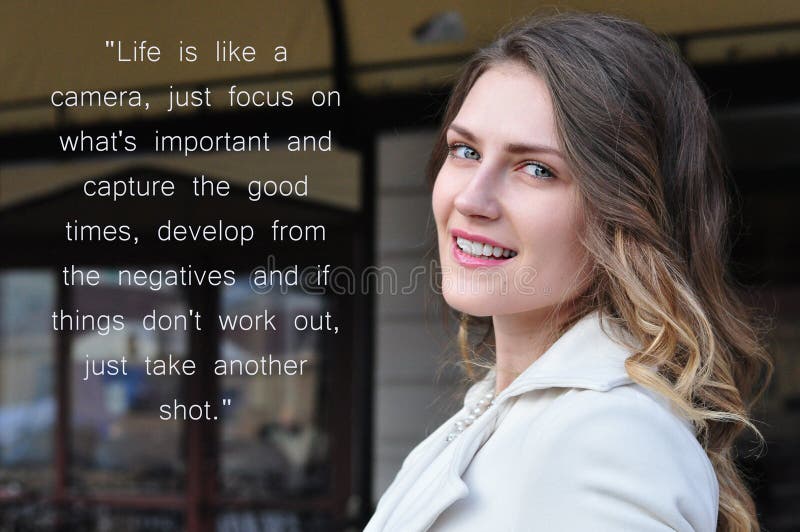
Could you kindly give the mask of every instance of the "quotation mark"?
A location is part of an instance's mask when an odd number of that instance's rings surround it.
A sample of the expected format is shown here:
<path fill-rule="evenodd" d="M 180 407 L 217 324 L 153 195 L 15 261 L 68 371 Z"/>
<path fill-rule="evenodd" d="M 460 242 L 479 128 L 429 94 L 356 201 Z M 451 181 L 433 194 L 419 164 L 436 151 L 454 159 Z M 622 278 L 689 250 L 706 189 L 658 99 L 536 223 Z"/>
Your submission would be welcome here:
<path fill-rule="evenodd" d="M 105 47 L 107 48 L 111 48 L 115 47 L 117 41 L 107 40 L 105 42 Z"/>
<path fill-rule="evenodd" d="M 231 404 L 231 399 L 229 398 L 223 398 L 222 401 L 222 405 L 225 406 L 230 406 Z"/>

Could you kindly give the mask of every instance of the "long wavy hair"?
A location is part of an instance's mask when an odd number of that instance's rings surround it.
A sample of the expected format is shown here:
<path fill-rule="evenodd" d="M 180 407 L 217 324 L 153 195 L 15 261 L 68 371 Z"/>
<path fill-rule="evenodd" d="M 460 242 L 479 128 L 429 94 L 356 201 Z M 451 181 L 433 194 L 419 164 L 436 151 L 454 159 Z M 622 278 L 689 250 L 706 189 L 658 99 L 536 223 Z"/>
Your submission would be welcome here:
<path fill-rule="evenodd" d="M 525 65 L 545 81 L 553 104 L 560 144 L 575 177 L 585 229 L 580 237 L 592 262 L 591 281 L 550 334 L 555 339 L 593 310 L 628 334 L 634 354 L 625 363 L 632 380 L 667 397 L 695 426 L 698 439 L 713 464 L 720 487 L 718 529 L 726 531 L 759 531 L 755 505 L 734 462 L 734 442 L 746 427 L 764 441 L 750 417 L 752 407 L 766 387 L 774 368 L 763 344 L 764 325 L 755 311 L 744 304 L 726 267 L 732 243 L 729 233 L 733 189 L 722 161 L 718 133 L 702 91 L 689 68 L 669 42 L 638 23 L 606 15 L 570 13 L 529 18 L 517 24 L 469 59 L 451 94 L 426 173 L 432 185 L 447 155 L 446 132 L 478 77 L 494 65 L 509 61 Z M 494 338 L 490 320 L 462 315 L 458 338 L 467 368 L 492 350 Z"/>

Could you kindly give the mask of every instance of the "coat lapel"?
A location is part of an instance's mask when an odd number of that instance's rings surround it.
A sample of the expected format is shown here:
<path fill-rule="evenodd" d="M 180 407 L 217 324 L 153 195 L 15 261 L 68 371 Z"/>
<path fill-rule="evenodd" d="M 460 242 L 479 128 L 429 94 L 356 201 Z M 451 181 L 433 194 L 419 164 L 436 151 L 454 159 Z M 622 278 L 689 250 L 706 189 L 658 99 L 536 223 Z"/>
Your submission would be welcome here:
<path fill-rule="evenodd" d="M 490 371 L 486 378 L 472 386 L 466 395 L 464 408 L 441 426 L 411 453 L 390 487 L 383 496 L 365 531 L 400 531 L 405 532 L 426 530 L 447 507 L 468 494 L 468 488 L 461 477 L 480 448 L 490 436 L 497 418 L 511 405 L 510 399 L 533 390 L 554 387 L 574 387 L 606 391 L 616 386 L 631 383 L 624 366 L 624 361 L 631 353 L 630 349 L 609 337 L 610 328 L 601 329 L 598 312 L 594 312 L 581 319 L 495 398 L 494 404 L 469 427 L 450 443 L 445 440 L 456 419 L 464 417 L 477 398 L 494 388 L 494 370 Z"/>
<path fill-rule="evenodd" d="M 377 510 L 365 531 L 425 531 L 445 508 L 467 495 L 468 489 L 461 477 L 477 451 L 491 433 L 491 426 L 498 409 L 491 409 L 478 418 L 471 426 L 450 443 L 445 439 L 452 428 L 455 420 L 465 416 L 467 412 L 466 406 L 427 438 L 422 447 L 415 451 L 382 498 Z"/>

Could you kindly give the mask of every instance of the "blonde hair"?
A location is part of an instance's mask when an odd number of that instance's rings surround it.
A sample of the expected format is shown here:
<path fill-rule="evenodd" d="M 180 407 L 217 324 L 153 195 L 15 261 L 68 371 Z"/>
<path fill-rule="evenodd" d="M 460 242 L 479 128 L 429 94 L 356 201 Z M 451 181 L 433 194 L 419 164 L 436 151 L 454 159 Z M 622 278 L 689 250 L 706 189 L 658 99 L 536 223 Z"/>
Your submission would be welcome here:
<path fill-rule="evenodd" d="M 667 43 L 638 23 L 606 15 L 569 13 L 524 20 L 471 58 L 454 88 L 428 168 L 429 179 L 433 183 L 446 155 L 445 133 L 477 78 L 493 65 L 510 61 L 528 66 L 547 83 L 553 103 L 560 143 L 576 178 L 585 225 L 580 238 L 592 262 L 592 281 L 568 309 L 568 315 L 551 332 L 555 339 L 588 313 L 597 309 L 605 320 L 629 334 L 635 354 L 625 362 L 630 378 L 669 399 L 697 428 L 698 439 L 713 465 L 720 487 L 718 529 L 726 531 L 759 531 L 755 505 L 733 460 L 734 440 L 747 428 L 764 441 L 750 417 L 752 407 L 766 388 L 774 367 L 762 343 L 763 330 L 754 311 L 743 303 L 725 267 L 730 251 L 729 227 L 730 185 L 720 154 L 718 134 L 703 95 L 689 68 Z M 468 371 L 491 358 L 493 338 L 490 321 L 463 315 L 457 340 Z"/>

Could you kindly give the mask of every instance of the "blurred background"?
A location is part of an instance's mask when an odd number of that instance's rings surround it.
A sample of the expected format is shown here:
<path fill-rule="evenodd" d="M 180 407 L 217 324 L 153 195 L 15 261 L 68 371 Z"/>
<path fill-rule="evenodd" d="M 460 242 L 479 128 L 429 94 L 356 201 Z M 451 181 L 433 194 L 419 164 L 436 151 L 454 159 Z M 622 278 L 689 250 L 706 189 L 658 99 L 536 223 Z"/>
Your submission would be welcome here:
<path fill-rule="evenodd" d="M 301 531 L 361 529 L 408 451 L 457 407 L 461 383 L 450 335 L 429 282 L 433 228 L 423 170 L 450 85 L 465 59 L 507 24 L 541 7 L 542 2 L 316 0 L 118 4 L 91 0 L 68 4 L 9 0 L 0 4 L 0 470 L 0 531 L 35 530 L 104 531 Z M 723 131 L 730 167 L 739 191 L 738 240 L 730 267 L 752 302 L 774 318 L 768 341 L 777 366 L 774 381 L 756 416 L 770 447 L 757 457 L 751 440 L 742 440 L 738 460 L 754 491 L 764 527 L 773 532 L 800 530 L 800 236 L 798 232 L 800 100 L 795 78 L 800 66 L 800 5 L 795 1 L 582 1 L 547 3 L 577 10 L 604 11 L 633 18 L 668 36 L 695 69 Z M 65 242 L 63 223 L 130 224 L 139 235 L 151 234 L 167 217 L 182 223 L 240 222 L 267 228 L 276 218 L 287 224 L 325 224 L 326 241 L 296 244 L 260 239 L 248 246 L 167 245 L 145 238 L 138 246 Z M 264 293 L 251 290 L 247 276 L 270 255 L 281 265 L 340 265 L 365 274 L 347 291 Z M 244 361 L 266 354 L 310 361 L 302 377 L 217 377 L 205 370 L 192 377 L 144 377 L 144 358 L 183 357 L 206 369 L 219 359 Z M 135 323 L 153 309 L 166 313 L 274 313 L 280 325 L 278 332 L 148 331 Z M 147 150 L 154 129 L 168 134 L 270 133 L 271 153 L 156 154 Z M 235 286 L 150 289 L 116 285 L 117 268 L 174 268 L 190 264 L 196 268 L 233 268 L 238 274 Z M 177 189 L 174 199 L 109 201 L 84 196 L 81 184 L 86 179 L 129 179 L 172 179 Z M 55 108 L 49 102 L 53 90 L 138 89 L 152 106 L 147 111 L 125 107 Z M 141 148 L 135 153 L 62 153 L 57 136 L 87 132 L 137 134 Z M 106 334 L 53 331 L 51 314 L 57 310 L 125 315 L 126 329 Z M 159 421 L 157 405 L 177 399 L 194 403 L 230 396 L 232 403 L 215 422 Z M 298 179 L 309 175 L 309 197 L 249 202 L 246 185 L 250 179 Z M 294 107 L 231 110 L 225 104 L 229 86 L 251 90 L 294 91 Z M 107 39 L 158 43 L 164 59 L 154 64 L 117 63 L 102 43 Z M 333 151 L 295 154 L 279 148 L 288 135 L 321 134 L 333 131 Z M 211 58 L 218 38 L 255 46 L 259 59 L 252 63 L 215 63 Z M 293 331 L 288 320 L 298 312 L 336 315 L 339 335 Z M 212 106 L 166 113 L 170 85 L 179 90 L 212 90 Z M 188 200 L 192 177 L 202 175 L 232 182 L 229 198 Z M 129 361 L 128 375 L 83 379 L 86 362 L 124 357 Z M 69 264 L 101 271 L 97 287 L 64 286 L 60 271 Z M 313 91 L 339 91 L 341 108 L 315 108 L 308 102 Z M 194 64 L 176 62 L 178 40 L 197 45 L 201 58 Z M 289 61 L 273 63 L 272 49 L 285 44 Z"/>

